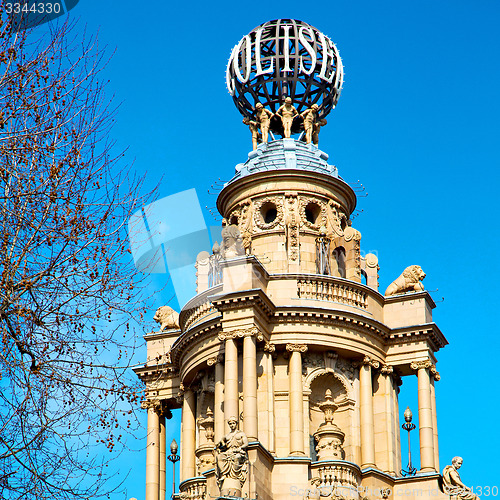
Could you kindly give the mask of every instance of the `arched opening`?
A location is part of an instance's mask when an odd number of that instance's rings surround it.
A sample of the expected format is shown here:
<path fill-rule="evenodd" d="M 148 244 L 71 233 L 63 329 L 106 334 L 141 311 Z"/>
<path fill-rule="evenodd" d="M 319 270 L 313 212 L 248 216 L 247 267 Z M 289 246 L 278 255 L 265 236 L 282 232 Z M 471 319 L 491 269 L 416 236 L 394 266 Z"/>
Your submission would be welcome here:
<path fill-rule="evenodd" d="M 307 221 L 312 224 L 317 224 L 317 222 L 321 213 L 321 208 L 317 203 L 311 202 L 305 207 L 305 216 Z"/>
<path fill-rule="evenodd" d="M 333 256 L 336 262 L 337 266 L 338 277 L 339 276 L 345 279 L 346 275 L 346 252 L 344 247 L 336 247 L 333 252 Z"/>

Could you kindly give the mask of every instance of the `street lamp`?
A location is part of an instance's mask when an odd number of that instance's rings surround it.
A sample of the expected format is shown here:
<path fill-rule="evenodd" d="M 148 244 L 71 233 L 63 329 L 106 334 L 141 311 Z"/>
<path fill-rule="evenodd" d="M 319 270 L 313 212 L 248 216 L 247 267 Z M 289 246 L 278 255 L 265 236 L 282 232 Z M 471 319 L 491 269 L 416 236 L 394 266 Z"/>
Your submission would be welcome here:
<path fill-rule="evenodd" d="M 410 432 L 416 428 L 415 424 L 412 423 L 412 413 L 408 405 L 404 413 L 405 423 L 401 426 L 404 430 L 408 431 L 408 469 L 406 470 L 402 469 L 401 474 L 404 476 L 414 476 L 418 470 L 412 466 L 411 457 L 411 449 Z"/>
<path fill-rule="evenodd" d="M 170 446 L 171 455 L 167 456 L 168 460 L 172 462 L 173 466 L 173 489 L 172 498 L 174 498 L 175 494 L 175 463 L 180 460 L 180 456 L 178 455 L 177 454 L 178 450 L 178 446 L 175 440 L 176 439 L 173 439 Z"/>

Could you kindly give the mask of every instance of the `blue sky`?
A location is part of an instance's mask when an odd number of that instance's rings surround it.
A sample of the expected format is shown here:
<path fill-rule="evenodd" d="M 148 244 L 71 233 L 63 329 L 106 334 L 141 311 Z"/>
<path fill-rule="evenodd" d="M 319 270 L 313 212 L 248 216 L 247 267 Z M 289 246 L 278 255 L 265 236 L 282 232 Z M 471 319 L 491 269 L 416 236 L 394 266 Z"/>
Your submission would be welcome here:
<path fill-rule="evenodd" d="M 500 443 L 493 421 L 500 408 L 497 361 L 499 350 L 497 279 L 499 275 L 498 190 L 500 107 L 499 31 L 500 5 L 497 1 L 428 0 L 417 2 L 386 1 L 246 2 L 147 2 L 82 0 L 72 12 L 115 53 L 105 71 L 110 91 L 121 104 L 113 132 L 118 148 L 127 149 L 126 158 L 141 173 L 147 173 L 150 187 L 162 177 L 159 198 L 195 187 L 203 207 L 214 207 L 216 197 L 206 191 L 219 177 L 225 182 L 232 177 L 235 165 L 245 160 L 251 146 L 250 135 L 225 88 L 225 67 L 232 48 L 243 35 L 265 21 L 277 18 L 295 18 L 308 22 L 329 36 L 337 45 L 345 66 L 345 84 L 337 108 L 328 117 L 329 124 L 321 132 L 320 143 L 343 178 L 352 184 L 361 181 L 369 194 L 357 201 L 362 212 L 352 224 L 363 233 L 362 250 L 376 252 L 380 263 L 380 287 L 382 291 L 410 264 L 420 264 L 427 274 L 425 284 L 438 304 L 433 317 L 451 344 L 437 354 L 441 381 L 436 384 L 441 468 L 456 454 L 464 457 L 461 477 L 467 485 L 500 486 L 494 457 Z M 145 454 L 140 451 L 123 456 L 119 469 L 133 468 L 126 482 L 126 497 L 144 498 Z M 416 413 L 416 383 L 406 377 L 400 399 L 401 413 L 409 403 Z M 169 299 L 168 289 L 158 296 L 158 307 Z M 205 210 L 206 224 L 216 223 Z"/>

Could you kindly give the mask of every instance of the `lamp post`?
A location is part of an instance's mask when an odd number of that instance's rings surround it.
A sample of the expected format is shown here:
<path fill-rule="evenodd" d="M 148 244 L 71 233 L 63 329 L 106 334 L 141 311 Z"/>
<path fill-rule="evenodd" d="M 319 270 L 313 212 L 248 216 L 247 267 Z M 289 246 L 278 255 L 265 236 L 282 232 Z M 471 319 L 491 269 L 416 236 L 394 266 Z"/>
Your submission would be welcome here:
<path fill-rule="evenodd" d="M 170 446 L 171 455 L 167 456 L 168 460 L 172 462 L 173 466 L 173 489 L 172 498 L 174 498 L 175 494 L 175 463 L 180 460 L 180 456 L 178 454 L 177 456 L 178 446 L 175 440 L 176 439 L 173 439 Z"/>
<path fill-rule="evenodd" d="M 404 413 L 405 422 L 401 427 L 408 432 L 408 469 L 406 470 L 402 469 L 401 474 L 404 476 L 414 476 L 418 470 L 412 466 L 411 455 L 411 449 L 410 432 L 416 428 L 415 424 L 412 423 L 412 413 L 408 405 Z"/>

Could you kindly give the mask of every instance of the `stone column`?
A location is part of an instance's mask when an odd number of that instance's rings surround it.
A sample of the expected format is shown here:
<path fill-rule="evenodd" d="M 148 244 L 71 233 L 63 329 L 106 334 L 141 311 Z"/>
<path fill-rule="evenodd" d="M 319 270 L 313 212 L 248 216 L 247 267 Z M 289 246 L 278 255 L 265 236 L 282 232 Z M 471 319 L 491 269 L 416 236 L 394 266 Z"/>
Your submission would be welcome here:
<path fill-rule="evenodd" d="M 366 355 L 359 369 L 360 373 L 360 404 L 361 450 L 362 468 L 375 467 L 375 454 L 374 431 L 373 404 L 372 368 L 379 368 L 379 362 L 370 358 Z"/>
<path fill-rule="evenodd" d="M 304 429 L 303 398 L 302 371 L 302 364 L 301 353 L 307 352 L 307 345 L 287 344 L 285 349 L 290 352 L 289 367 L 289 397 L 290 419 L 290 455 L 304 455 Z"/>
<path fill-rule="evenodd" d="M 396 457 L 394 429 L 395 408 L 394 401 L 393 381 L 392 380 L 393 366 L 384 364 L 381 369 L 385 386 L 384 390 L 385 398 L 385 412 L 387 441 L 387 455 L 388 453 L 387 472 L 392 475 L 395 475 L 396 471 Z"/>
<path fill-rule="evenodd" d="M 431 367 L 431 372 L 433 375 L 430 386 L 431 394 L 431 406 L 432 410 L 433 430 L 433 437 L 435 466 L 435 470 L 439 472 L 440 471 L 439 460 L 438 434 L 437 417 L 436 405 L 435 386 L 435 381 L 440 381 L 440 375 L 435 368 L 436 367 Z"/>
<path fill-rule="evenodd" d="M 195 459 L 196 435 L 196 402 L 195 393 L 191 390 L 185 390 L 182 411 L 182 425 L 181 448 L 182 466 L 181 477 L 181 481 L 191 478 L 196 476 Z"/>
<path fill-rule="evenodd" d="M 146 500 L 159 500 L 160 470 L 160 438 L 159 401 L 145 401 L 142 406 L 148 410 L 147 438 L 146 461 Z"/>
<path fill-rule="evenodd" d="M 165 413 L 161 412 L 159 419 L 160 435 L 160 443 L 159 447 L 160 451 L 160 465 L 159 488 L 159 500 L 165 500 L 166 496 L 166 455 L 167 457 L 166 448 L 166 434 Z"/>
<path fill-rule="evenodd" d="M 421 472 L 430 472 L 435 471 L 434 457 L 433 428 L 432 407 L 431 400 L 430 375 L 428 370 L 432 365 L 430 360 L 414 362 L 410 365 L 413 370 L 417 370 L 418 384 L 418 401 L 419 423 L 420 454 Z"/>
<path fill-rule="evenodd" d="M 217 356 L 209 359 L 207 364 L 212 367 L 215 363 L 215 377 L 214 400 L 214 439 L 217 444 L 224 435 L 224 414 L 223 410 L 224 400 L 224 369 L 223 362 L 224 358 L 221 354 Z"/>
<path fill-rule="evenodd" d="M 267 363 L 266 368 L 268 383 L 267 390 L 268 388 L 268 403 L 267 407 L 268 421 L 268 447 L 269 451 L 274 452 L 275 450 L 275 438 L 274 393 L 274 370 L 272 353 L 275 353 L 275 345 L 267 343 L 264 348 L 267 358 Z"/>
<path fill-rule="evenodd" d="M 225 353 L 224 376 L 224 417 L 226 422 L 230 417 L 234 417 L 239 420 L 239 399 L 238 376 L 238 352 L 235 338 L 229 335 L 225 335 Z"/>
<path fill-rule="evenodd" d="M 243 343 L 243 407 L 244 431 L 249 440 L 258 440 L 257 407 L 257 376 L 256 353 L 256 333 L 251 331 L 244 336 Z"/>

